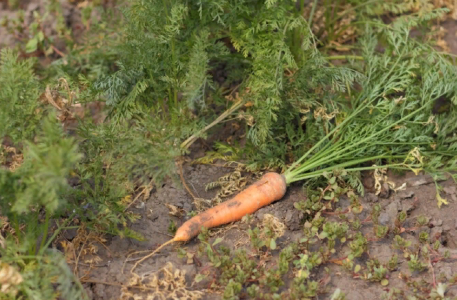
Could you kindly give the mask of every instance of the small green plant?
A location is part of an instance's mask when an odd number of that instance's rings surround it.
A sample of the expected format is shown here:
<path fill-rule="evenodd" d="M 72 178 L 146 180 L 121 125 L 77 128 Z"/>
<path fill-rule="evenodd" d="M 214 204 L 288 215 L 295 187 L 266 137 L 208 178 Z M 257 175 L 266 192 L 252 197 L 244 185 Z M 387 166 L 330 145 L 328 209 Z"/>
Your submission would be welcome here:
<path fill-rule="evenodd" d="M 355 258 L 355 257 L 359 257 L 368 250 L 368 242 L 366 238 L 361 234 L 363 233 L 358 232 L 355 236 L 354 240 L 349 243 L 349 246 L 351 250 L 351 256 Z"/>
<path fill-rule="evenodd" d="M 289 293 L 289 297 L 292 299 L 303 299 L 315 297 L 318 293 L 319 289 L 319 283 L 316 281 L 310 281 L 312 280 L 304 281 L 301 277 L 297 277 L 293 280 Z"/>
<path fill-rule="evenodd" d="M 399 249 L 404 251 L 405 250 L 409 247 L 411 246 L 412 242 L 404 239 L 401 236 L 397 235 L 394 237 L 393 244 L 394 245 L 392 245 L 394 249 Z"/>
<path fill-rule="evenodd" d="M 376 259 L 370 259 L 367 263 L 367 271 L 365 274 L 365 278 L 370 281 L 382 282 L 380 283 L 383 285 L 387 285 L 388 283 L 386 277 L 388 270 Z"/>
<path fill-rule="evenodd" d="M 340 290 L 338 287 L 333 293 L 330 299 L 333 300 L 345 300 L 347 299 L 345 293 Z"/>
<path fill-rule="evenodd" d="M 199 240 L 203 242 L 208 242 L 209 238 L 209 232 L 207 228 L 202 228 L 202 229 L 199 234 L 198 237 Z"/>
<path fill-rule="evenodd" d="M 389 271 L 393 271 L 397 269 L 398 265 L 398 257 L 397 255 L 393 255 L 389 260 L 387 264 L 387 268 Z"/>
<path fill-rule="evenodd" d="M 266 242 L 260 238 L 260 231 L 258 227 L 253 228 L 255 229 L 249 229 L 248 232 L 249 238 L 250 236 L 251 243 L 254 249 L 259 250 L 266 245 Z"/>
<path fill-rule="evenodd" d="M 437 240 L 433 245 L 433 249 L 436 251 L 438 251 L 441 246 L 441 244 L 439 240 Z"/>
<path fill-rule="evenodd" d="M 172 220 L 171 221 L 170 219 L 169 224 L 167 229 L 170 234 L 173 235 L 175 234 L 178 228 L 176 222 Z"/>
<path fill-rule="evenodd" d="M 323 225 L 323 230 L 319 235 L 320 239 L 326 238 L 330 240 L 343 239 L 346 235 L 348 231 L 349 227 L 347 223 L 327 222 L 326 221 Z"/>
<path fill-rule="evenodd" d="M 360 272 L 360 265 L 356 265 L 354 269 L 354 263 L 353 259 L 347 258 L 342 261 L 342 266 L 347 272 L 351 273 L 353 272 L 358 273 L 359 270 Z M 355 272 L 355 269 L 357 269 L 357 272 Z"/>
<path fill-rule="evenodd" d="M 240 283 L 236 282 L 231 279 L 228 283 L 224 291 L 223 298 L 225 300 L 234 300 L 238 299 L 237 295 L 238 295 L 242 288 L 242 286 Z"/>
<path fill-rule="evenodd" d="M 419 237 L 419 241 L 424 244 L 427 243 L 428 243 L 429 239 L 429 235 L 426 231 L 422 231 L 421 233 L 420 231 Z"/>
<path fill-rule="evenodd" d="M 294 243 L 292 243 L 282 250 L 281 251 L 279 255 L 278 268 L 280 273 L 283 275 L 287 273 L 289 269 L 289 265 L 291 261 L 294 257 L 298 251 L 298 245 Z"/>
<path fill-rule="evenodd" d="M 381 212 L 381 206 L 378 204 L 377 204 L 373 206 L 371 214 L 371 217 L 374 224 L 378 224 L 378 219 Z"/>
<path fill-rule="evenodd" d="M 352 225 L 352 229 L 355 231 L 357 231 L 361 228 L 362 224 L 360 220 L 361 219 L 356 218 L 351 224 Z"/>
<path fill-rule="evenodd" d="M 395 223 L 395 227 L 396 229 L 400 229 L 402 224 L 404 223 L 407 217 L 407 213 L 404 211 L 403 211 L 399 213 L 396 218 Z"/>
<path fill-rule="evenodd" d="M 374 227 L 376 237 L 380 239 L 384 238 L 388 233 L 389 231 L 389 227 L 387 226 L 378 225 Z"/>
<path fill-rule="evenodd" d="M 277 292 L 282 285 L 284 285 L 284 282 L 281 277 L 281 272 L 277 269 L 271 269 L 266 271 L 265 276 L 264 278 L 263 278 L 259 281 L 263 286 L 268 287 L 272 294 L 273 293 Z"/>
<path fill-rule="evenodd" d="M 417 225 L 420 226 L 424 226 L 428 224 L 429 220 L 429 218 L 423 215 L 420 215 L 417 219 Z"/>
<path fill-rule="evenodd" d="M 35 61 L 31 59 L 27 60 L 19 60 L 19 54 L 7 48 L 1 50 L 0 55 L 0 85 L 3 87 L 0 90 L 0 118 L 2 121 L 0 124 L 0 136 L 3 141 L 3 137 L 8 136 L 14 144 L 20 143 L 24 140 L 33 138 L 36 130 L 42 117 L 42 113 L 43 107 L 37 100 L 42 88 L 36 75 L 33 69 Z"/>
<path fill-rule="evenodd" d="M 421 262 L 418 256 L 416 255 L 411 254 L 409 257 L 408 266 L 411 271 L 414 272 L 414 271 L 421 272 L 427 268 L 428 267 L 427 263 Z"/>

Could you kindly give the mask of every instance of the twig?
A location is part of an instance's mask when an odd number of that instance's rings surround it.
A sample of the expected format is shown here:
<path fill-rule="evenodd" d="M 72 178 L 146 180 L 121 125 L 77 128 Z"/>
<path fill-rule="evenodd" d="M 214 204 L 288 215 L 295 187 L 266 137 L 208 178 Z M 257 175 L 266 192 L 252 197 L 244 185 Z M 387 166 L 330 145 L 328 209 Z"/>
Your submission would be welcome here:
<path fill-rule="evenodd" d="M 58 49 L 53 45 L 51 45 L 52 49 L 59 55 L 62 57 L 65 57 L 65 54 Z"/>
<path fill-rule="evenodd" d="M 182 149 L 187 150 L 191 144 L 193 144 L 201 134 L 205 132 L 217 124 L 228 116 L 242 106 L 244 100 L 240 100 L 237 102 L 230 108 L 223 113 L 216 119 L 211 123 L 195 134 L 190 137 L 181 144 L 180 147 Z"/>
<path fill-rule="evenodd" d="M 346 210 L 338 212 L 332 212 L 322 211 L 322 214 L 331 215 L 340 215 L 349 213 L 349 208 L 346 209 Z"/>
<path fill-rule="evenodd" d="M 432 273 L 433 282 L 433 286 L 436 290 L 436 279 L 434 270 L 433 265 L 431 261 L 430 255 L 429 254 L 428 260 Z"/>
<path fill-rule="evenodd" d="M 133 272 L 138 265 L 145 260 L 151 257 L 163 248 L 168 245 L 172 243 L 177 242 L 173 239 L 170 240 L 164 243 L 155 250 L 145 256 L 135 263 L 131 270 L 129 271 L 133 274 L 135 273 Z"/>
<path fill-rule="evenodd" d="M 150 231 L 160 234 L 170 237 L 174 237 L 172 235 L 158 231 L 151 229 L 147 229 Z"/>
<path fill-rule="evenodd" d="M 126 262 L 131 261 L 137 260 L 135 259 L 130 260 L 129 258 L 134 255 L 137 254 L 148 252 L 150 252 L 150 250 L 144 250 L 142 251 L 136 251 L 127 255 L 127 257 L 124 261 L 121 271 L 122 274 L 124 274 L 124 271 Z"/>
<path fill-rule="evenodd" d="M 138 260 L 143 259 L 143 257 L 135 258 L 129 258 L 132 256 L 136 254 L 146 253 L 147 252 L 151 252 L 151 250 L 143 250 L 141 251 L 136 251 L 131 253 L 127 255 L 127 257 L 124 261 L 121 272 L 124 273 L 124 271 L 126 263 L 127 262 L 137 261 Z M 159 246 L 158 250 L 160 248 Z"/>
<path fill-rule="evenodd" d="M 230 91 L 229 96 L 230 96 L 240 87 L 243 82 L 239 84 L 234 87 L 230 90 L 228 91 Z"/>
<path fill-rule="evenodd" d="M 129 288 L 133 288 L 145 290 L 151 290 L 155 291 L 156 289 L 143 286 L 135 286 L 119 284 L 120 283 L 109 282 L 96 280 L 86 279 L 80 279 L 81 282 L 88 283 L 102 284 L 105 285 L 115 286 Z"/>
<path fill-rule="evenodd" d="M 88 264 L 79 262 L 66 262 L 69 264 L 77 264 L 82 266 L 93 267 L 106 267 L 110 265 L 108 263 L 96 265 L 92 264 Z"/>
<path fill-rule="evenodd" d="M 192 197 L 195 201 L 196 197 L 190 189 L 186 183 L 185 178 L 184 180 L 183 172 L 182 163 L 178 163 L 179 167 L 180 174 L 179 172 L 179 174 L 182 182 L 184 186 L 187 191 Z"/>
<path fill-rule="evenodd" d="M 134 204 L 132 203 L 134 203 L 138 200 L 141 195 L 145 195 L 146 194 L 145 191 L 149 188 L 151 187 L 153 180 L 152 178 L 151 180 L 143 189 L 140 193 L 136 195 L 136 196 L 131 203 L 130 202 L 124 210 L 124 212 Z"/>
<path fill-rule="evenodd" d="M 194 190 L 197 194 L 197 195 L 200 199 L 200 194 L 199 196 L 198 192 L 195 187 L 193 183 L 191 181 L 191 184 Z"/>
<path fill-rule="evenodd" d="M 347 60 L 351 59 L 358 60 L 364 60 L 364 58 L 360 56 L 348 55 L 335 55 L 337 56 L 332 56 L 324 57 L 328 60 L 341 60 L 345 59 Z"/>
<path fill-rule="evenodd" d="M 72 273 L 77 274 L 77 270 L 80 256 L 83 250 L 84 250 L 84 247 L 86 243 L 85 241 L 82 246 L 80 251 L 79 252 L 77 257 L 76 258 L 74 272 Z"/>

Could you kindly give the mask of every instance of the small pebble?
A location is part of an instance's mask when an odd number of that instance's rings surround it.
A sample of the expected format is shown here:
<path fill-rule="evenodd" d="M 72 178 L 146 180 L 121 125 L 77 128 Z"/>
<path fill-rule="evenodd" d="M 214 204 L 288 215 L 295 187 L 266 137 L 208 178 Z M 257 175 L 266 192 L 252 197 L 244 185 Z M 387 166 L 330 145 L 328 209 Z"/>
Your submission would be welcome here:
<path fill-rule="evenodd" d="M 374 195 L 376 194 L 371 193 L 367 193 L 364 197 L 363 199 L 367 202 L 378 202 L 378 196 Z"/>
<path fill-rule="evenodd" d="M 402 190 L 397 193 L 397 197 L 400 199 L 412 198 L 415 194 L 414 195 L 414 191 L 410 190 Z"/>
<path fill-rule="evenodd" d="M 434 182 L 432 177 L 427 175 L 418 175 L 420 176 L 415 176 L 407 179 L 407 180 L 409 186 L 415 187 L 428 184 Z"/>
<path fill-rule="evenodd" d="M 446 194 L 450 195 L 455 194 L 457 193 L 457 188 L 454 186 L 450 186 L 448 187 L 444 187 L 443 190 Z"/>
<path fill-rule="evenodd" d="M 434 226 L 435 227 L 442 226 L 443 222 L 441 219 L 432 219 L 430 223 L 430 225 Z"/>
<path fill-rule="evenodd" d="M 443 231 L 451 231 L 452 229 L 450 225 L 448 224 L 447 224 L 443 226 Z"/>
<path fill-rule="evenodd" d="M 410 199 L 409 201 L 403 200 L 401 204 L 402 204 L 402 210 L 408 213 L 412 211 L 415 208 L 412 201 Z"/>
<path fill-rule="evenodd" d="M 386 226 L 384 225 L 389 225 L 391 219 L 389 214 L 385 212 L 384 212 L 380 213 L 380 214 L 378 218 L 378 220 L 380 224 Z"/>

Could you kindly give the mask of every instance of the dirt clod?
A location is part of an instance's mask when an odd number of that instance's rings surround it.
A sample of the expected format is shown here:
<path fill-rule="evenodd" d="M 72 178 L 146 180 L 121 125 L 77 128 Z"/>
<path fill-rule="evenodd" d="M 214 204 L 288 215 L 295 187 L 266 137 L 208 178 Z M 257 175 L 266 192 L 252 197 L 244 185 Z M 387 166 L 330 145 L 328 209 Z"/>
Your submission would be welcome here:
<path fill-rule="evenodd" d="M 298 230 L 302 228 L 301 221 L 303 219 L 304 215 L 303 213 L 297 210 L 291 210 L 293 209 L 286 211 L 285 222 L 285 223 L 288 229 L 292 231 Z"/>
<path fill-rule="evenodd" d="M 363 200 L 370 203 L 377 202 L 379 201 L 378 196 L 373 193 L 367 193 L 363 198 Z"/>
<path fill-rule="evenodd" d="M 409 214 L 410 213 L 414 210 L 415 206 L 414 202 L 411 200 L 403 200 L 401 203 L 402 207 L 402 211 L 404 211 Z"/>

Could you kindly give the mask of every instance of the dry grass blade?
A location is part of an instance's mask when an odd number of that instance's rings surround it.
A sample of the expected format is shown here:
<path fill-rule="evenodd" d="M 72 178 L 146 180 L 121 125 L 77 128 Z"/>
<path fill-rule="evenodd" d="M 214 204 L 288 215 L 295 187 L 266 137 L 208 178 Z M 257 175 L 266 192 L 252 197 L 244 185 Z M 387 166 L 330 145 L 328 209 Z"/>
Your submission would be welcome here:
<path fill-rule="evenodd" d="M 265 228 L 269 228 L 274 234 L 276 238 L 280 237 L 284 235 L 286 229 L 286 225 L 280 221 L 279 220 L 279 219 L 274 216 L 270 214 L 265 214 L 262 221 L 261 227 Z"/>
<path fill-rule="evenodd" d="M 110 250 L 105 246 L 106 239 L 99 233 L 95 231 L 87 232 L 83 223 L 78 229 L 76 236 L 71 242 L 64 240 L 60 242 L 60 243 L 64 250 L 65 261 L 69 264 L 74 264 L 75 266 L 73 272 L 77 274 L 80 261 L 83 261 L 83 263 L 91 265 L 96 264 L 103 260 L 98 256 L 99 249 L 98 245 L 102 245 L 111 256 Z"/>
<path fill-rule="evenodd" d="M 218 204 L 222 202 L 222 198 L 226 198 L 242 190 L 246 186 L 247 182 L 246 178 L 242 176 L 240 171 L 237 170 L 233 172 L 220 177 L 217 181 L 206 184 L 205 190 L 209 190 L 217 188 L 221 188 L 220 189 L 217 194 L 212 201 L 213 203 Z"/>
<path fill-rule="evenodd" d="M 17 149 L 13 147 L 8 146 L 0 145 L 0 164 L 2 165 L 6 165 L 9 170 L 13 172 L 23 164 L 24 158 L 22 153 L 18 153 Z"/>
<path fill-rule="evenodd" d="M 176 217 L 181 218 L 184 214 L 184 213 L 183 209 L 177 207 L 177 206 L 170 204 L 166 203 L 164 204 L 169 210 L 169 214 Z"/>
<path fill-rule="evenodd" d="M 128 285 L 121 288 L 121 300 L 134 299 L 143 299 L 182 300 L 197 300 L 203 298 L 203 292 L 199 291 L 192 291 L 187 288 L 185 277 L 185 271 L 176 269 L 174 269 L 172 264 L 169 261 L 165 266 L 154 273 L 141 276 L 134 274 L 130 279 Z M 130 290 L 133 288 L 138 289 L 148 290 L 147 294 L 141 295 L 135 291 Z"/>
<path fill-rule="evenodd" d="M 8 264 L 3 262 L 0 266 L 0 291 L 3 295 L 8 293 L 16 296 L 17 290 L 16 286 L 20 284 L 23 280 L 23 279 L 20 273 L 14 268 Z"/>

